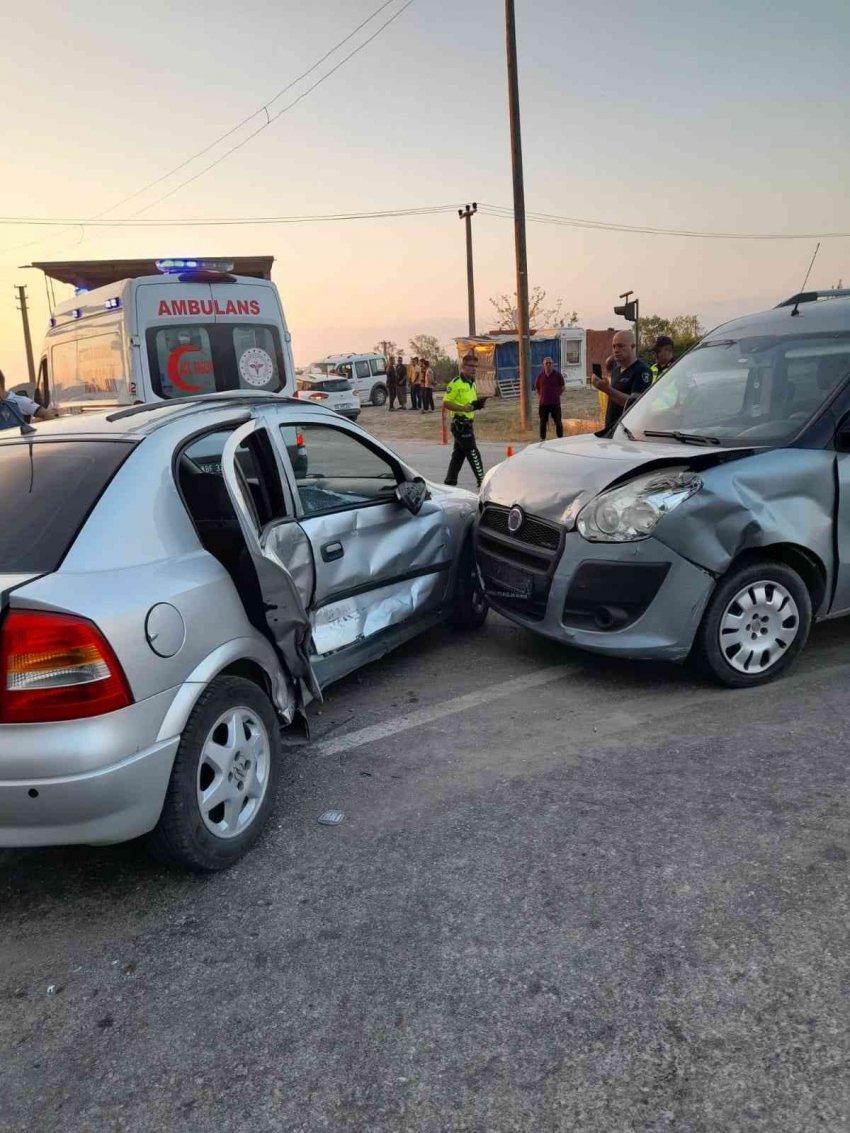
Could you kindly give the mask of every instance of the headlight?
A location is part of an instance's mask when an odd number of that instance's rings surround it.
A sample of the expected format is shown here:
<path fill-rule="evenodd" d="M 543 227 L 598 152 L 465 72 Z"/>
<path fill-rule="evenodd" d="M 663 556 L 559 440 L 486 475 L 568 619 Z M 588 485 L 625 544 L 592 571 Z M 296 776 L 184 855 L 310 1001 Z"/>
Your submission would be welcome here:
<path fill-rule="evenodd" d="M 690 470 L 673 468 L 649 473 L 601 494 L 584 507 L 578 516 L 577 527 L 582 537 L 595 542 L 624 542 L 641 540 L 649 537 L 663 517 L 703 487 L 701 478 Z"/>

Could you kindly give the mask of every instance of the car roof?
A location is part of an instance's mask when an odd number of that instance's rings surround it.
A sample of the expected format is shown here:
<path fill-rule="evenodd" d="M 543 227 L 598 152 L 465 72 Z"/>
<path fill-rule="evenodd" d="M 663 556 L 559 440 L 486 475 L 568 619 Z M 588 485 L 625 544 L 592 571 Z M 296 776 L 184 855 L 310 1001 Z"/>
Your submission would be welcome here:
<path fill-rule="evenodd" d="M 65 415 L 51 421 L 35 423 L 35 434 L 25 437 L 18 434 L 8 437 L 0 436 L 0 445 L 65 438 L 103 440 L 137 440 L 175 421 L 193 422 L 217 410 L 224 421 L 244 415 L 248 409 L 265 406 L 290 408 L 300 416 L 307 410 L 316 416 L 335 415 L 332 411 L 322 406 L 279 395 L 255 393 L 248 391 L 231 391 L 149 403 L 118 409 Z"/>
<path fill-rule="evenodd" d="M 706 340 L 730 337 L 763 336 L 850 332 L 850 296 L 838 295 L 834 297 L 825 297 L 818 301 L 802 302 L 797 306 L 785 305 L 736 319 L 716 327 L 706 336 Z"/>

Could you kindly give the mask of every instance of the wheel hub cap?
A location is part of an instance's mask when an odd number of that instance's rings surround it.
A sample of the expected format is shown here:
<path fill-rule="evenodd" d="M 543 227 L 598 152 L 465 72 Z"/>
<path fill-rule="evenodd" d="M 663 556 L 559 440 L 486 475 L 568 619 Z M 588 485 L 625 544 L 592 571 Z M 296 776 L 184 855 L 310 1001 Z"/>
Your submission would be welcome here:
<path fill-rule="evenodd" d="M 240 707 L 222 714 L 209 732 L 203 747 L 197 775 L 197 801 L 204 824 L 217 837 L 228 839 L 241 834 L 257 816 L 268 786 L 270 766 L 270 741 L 264 724 L 260 717 L 248 708 Z"/>
<path fill-rule="evenodd" d="M 738 672 L 753 675 L 765 672 L 778 662 L 796 638 L 800 630 L 799 612 L 793 597 L 785 587 L 775 582 L 760 581 L 741 589 L 727 606 L 720 621 L 719 634 L 720 648 L 727 662 Z"/>

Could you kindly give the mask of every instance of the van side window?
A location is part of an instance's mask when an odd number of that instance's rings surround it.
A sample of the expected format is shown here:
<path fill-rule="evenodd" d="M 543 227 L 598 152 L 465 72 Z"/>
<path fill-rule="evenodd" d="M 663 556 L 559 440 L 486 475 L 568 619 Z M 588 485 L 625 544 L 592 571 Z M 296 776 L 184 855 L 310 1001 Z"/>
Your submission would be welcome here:
<path fill-rule="evenodd" d="M 357 379 L 368 379 L 370 376 L 370 369 L 368 361 L 359 361 L 355 363 Z"/>
<path fill-rule="evenodd" d="M 376 376 L 379 375 L 384 375 L 386 371 L 385 366 L 385 362 L 381 359 L 370 359 L 371 373 Z"/>

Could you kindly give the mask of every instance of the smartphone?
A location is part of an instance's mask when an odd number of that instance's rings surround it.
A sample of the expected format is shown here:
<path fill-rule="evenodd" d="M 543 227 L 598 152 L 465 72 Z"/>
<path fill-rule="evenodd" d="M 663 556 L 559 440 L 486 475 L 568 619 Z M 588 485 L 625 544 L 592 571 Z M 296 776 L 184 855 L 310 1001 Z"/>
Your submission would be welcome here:
<path fill-rule="evenodd" d="M 593 376 L 601 379 L 602 375 L 602 367 L 600 363 L 592 363 L 592 372 Z"/>

